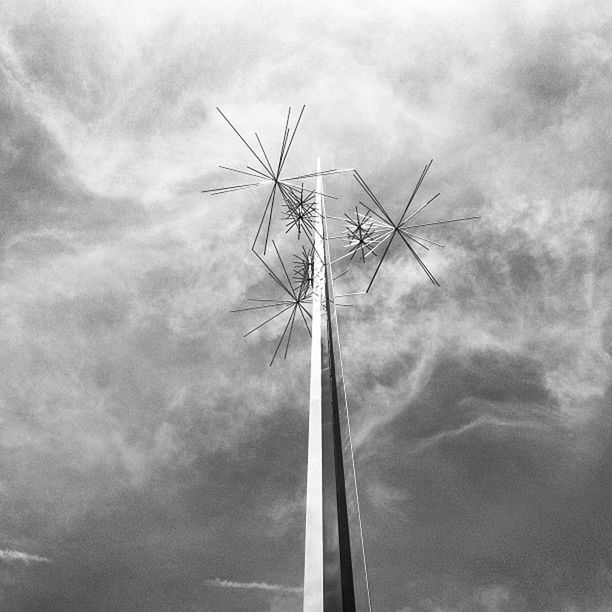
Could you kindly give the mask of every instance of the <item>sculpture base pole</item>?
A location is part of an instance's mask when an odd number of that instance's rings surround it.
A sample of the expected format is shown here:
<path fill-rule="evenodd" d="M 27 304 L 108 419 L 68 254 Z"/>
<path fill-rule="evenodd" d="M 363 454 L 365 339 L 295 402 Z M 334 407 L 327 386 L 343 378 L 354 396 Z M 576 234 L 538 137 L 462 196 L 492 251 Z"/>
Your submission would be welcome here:
<path fill-rule="evenodd" d="M 342 379 L 333 288 L 322 187 L 322 179 L 318 175 L 316 190 L 316 221 L 314 231 L 313 308 L 308 457 L 305 550 L 304 598 L 303 612 L 355 612 L 355 603 L 347 508 L 343 450 L 339 405 L 345 406 L 344 387 Z M 321 325 L 321 312 L 325 313 L 325 326 Z M 320 172 L 320 163 L 318 159 L 316 172 Z"/>
<path fill-rule="evenodd" d="M 322 612 L 324 608 L 323 559 L 323 459 L 321 403 L 322 398 L 321 379 L 321 360 L 322 356 L 321 329 L 321 301 L 324 289 L 324 272 L 323 259 L 324 255 L 320 196 L 316 195 L 317 211 L 314 230 L 314 251 L 312 305 L 312 333 L 308 451 L 306 514 L 305 543 L 304 588 L 303 612 Z M 320 177 L 317 179 L 317 191 L 320 191 L 319 186 Z"/>

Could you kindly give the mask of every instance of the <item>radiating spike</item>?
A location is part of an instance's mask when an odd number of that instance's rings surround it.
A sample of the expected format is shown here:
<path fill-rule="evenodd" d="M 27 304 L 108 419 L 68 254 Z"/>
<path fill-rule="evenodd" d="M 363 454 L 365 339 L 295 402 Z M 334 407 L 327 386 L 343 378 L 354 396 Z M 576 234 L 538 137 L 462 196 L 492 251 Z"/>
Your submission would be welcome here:
<path fill-rule="evenodd" d="M 236 128 L 234 126 L 221 110 L 221 109 L 217 107 L 217 110 L 225 120 L 229 124 L 233 131 L 237 134 L 240 139 L 246 146 L 259 162 L 265 170 L 266 166 L 261 159 Z"/>
<path fill-rule="evenodd" d="M 266 161 L 270 176 L 273 177 L 274 175 L 273 169 L 269 159 L 264 148 L 260 138 L 258 134 L 255 131 L 255 137 L 258 142 L 263 154 Z"/>
<path fill-rule="evenodd" d="M 412 229 L 422 227 L 445 224 L 450 223 L 463 221 L 479 219 L 481 216 L 470 216 L 472 217 L 459 218 L 455 219 L 443 220 L 435 222 L 425 223 L 408 226 L 404 229 Z"/>
<path fill-rule="evenodd" d="M 266 320 L 248 332 L 243 336 L 246 337 L 250 335 L 250 334 L 259 329 L 271 321 L 285 312 L 290 308 L 293 306 L 291 305 L 290 305 L 285 308 Z"/>
<path fill-rule="evenodd" d="M 282 302 L 278 302 L 276 303 L 272 303 L 259 306 L 249 307 L 237 309 L 230 310 L 231 313 L 243 312 L 246 311 L 262 309 L 273 307 L 278 307 L 284 305 L 284 303 Z"/>

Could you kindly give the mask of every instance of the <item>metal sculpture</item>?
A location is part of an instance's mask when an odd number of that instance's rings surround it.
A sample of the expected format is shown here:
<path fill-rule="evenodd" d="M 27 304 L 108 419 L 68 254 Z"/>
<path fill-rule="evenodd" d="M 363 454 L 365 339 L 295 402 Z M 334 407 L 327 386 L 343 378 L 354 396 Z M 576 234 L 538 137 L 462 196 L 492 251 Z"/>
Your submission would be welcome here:
<path fill-rule="evenodd" d="M 368 205 L 360 200 L 353 216 L 334 217 L 326 214 L 324 194 L 322 182 L 323 177 L 348 171 L 335 169 L 322 171 L 318 161 L 316 171 L 283 178 L 282 172 L 304 111 L 303 106 L 295 123 L 291 126 L 291 109 L 288 111 L 277 163 L 272 164 L 259 136 L 255 135 L 260 154 L 250 145 L 219 108 L 219 112 L 258 162 L 259 168 L 246 165 L 247 171 L 221 166 L 228 170 L 258 179 L 254 182 L 202 190 L 215 195 L 267 185 L 271 187 L 251 248 L 280 292 L 280 297 L 247 298 L 256 305 L 237 309 L 231 312 L 275 310 L 273 314 L 247 332 L 248 336 L 284 315 L 284 324 L 269 365 L 281 354 L 287 358 L 296 322 L 300 318 L 311 337 L 311 364 L 303 608 L 304 612 L 349 612 L 372 609 L 370 595 L 348 408 L 346 400 L 336 308 L 339 297 L 369 292 L 396 237 L 404 244 L 432 283 L 440 285 L 414 248 L 428 249 L 428 244 L 444 246 L 420 233 L 421 228 L 479 218 L 467 217 L 416 224 L 413 219 L 441 194 L 436 194 L 411 213 L 410 208 L 431 166 L 431 161 L 425 166 L 399 219 L 396 223 L 360 174 L 350 170 L 370 201 Z M 365 291 L 341 295 L 335 295 L 334 280 L 344 273 L 334 276 L 332 266 L 342 260 L 352 261 L 356 256 L 363 264 L 375 257 L 380 257 Z M 270 235 L 277 194 L 282 198 L 286 233 L 296 230 L 298 240 L 306 238 L 294 260 L 291 275 Z M 330 241 L 346 239 L 345 253 L 332 260 Z M 277 273 L 264 259 L 271 240 L 281 272 Z M 328 219 L 344 222 L 344 230 L 338 235 L 328 236 Z M 360 593 L 356 588 L 356 574 L 362 576 Z M 304 181 L 316 180 L 315 187 L 305 187 Z"/>

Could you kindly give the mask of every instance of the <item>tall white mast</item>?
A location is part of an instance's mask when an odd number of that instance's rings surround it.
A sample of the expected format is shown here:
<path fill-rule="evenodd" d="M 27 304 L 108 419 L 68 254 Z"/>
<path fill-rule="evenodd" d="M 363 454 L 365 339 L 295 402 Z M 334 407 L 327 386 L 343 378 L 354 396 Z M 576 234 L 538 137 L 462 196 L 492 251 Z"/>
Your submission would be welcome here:
<path fill-rule="evenodd" d="M 312 335 L 309 421 L 305 545 L 304 588 L 303 612 L 322 612 L 324 603 L 323 560 L 323 484 L 321 371 L 322 336 L 321 319 L 321 303 L 325 289 L 323 227 L 322 216 L 322 177 L 318 175 L 316 181 L 316 193 L 315 197 L 316 209 L 314 224 L 313 287 L 312 296 Z M 317 159 L 317 172 L 320 173 L 320 159 Z"/>
<path fill-rule="evenodd" d="M 334 299 L 334 293 L 319 159 L 317 163 L 316 204 L 313 263 L 311 392 L 310 398 L 305 547 L 304 612 L 355 612 L 355 599 L 346 487 L 347 461 L 343 440 L 350 438 L 346 416 L 346 404 Z"/>

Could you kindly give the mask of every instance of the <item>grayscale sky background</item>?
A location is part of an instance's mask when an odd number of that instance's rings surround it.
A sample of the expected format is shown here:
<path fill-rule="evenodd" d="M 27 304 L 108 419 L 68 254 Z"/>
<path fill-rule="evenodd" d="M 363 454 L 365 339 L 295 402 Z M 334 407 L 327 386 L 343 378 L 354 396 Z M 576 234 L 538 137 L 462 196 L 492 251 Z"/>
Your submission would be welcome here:
<path fill-rule="evenodd" d="M 442 192 L 427 218 L 481 214 L 480 221 L 426 234 L 448 246 L 426 253 L 426 261 L 443 285 L 435 289 L 405 253 L 395 251 L 369 295 L 341 313 L 345 370 L 353 422 L 375 612 L 597 612 L 612 608 L 612 481 L 610 212 L 612 9 L 606 0 L 531 2 L 263 2 L 4 1 L 0 13 L 0 606 L 5 611 L 292 612 L 300 610 L 305 482 L 308 341 L 301 332 L 288 361 L 268 368 L 276 330 L 241 338 L 260 318 L 227 313 L 271 289 L 249 248 L 264 192 L 205 198 L 199 190 L 231 180 L 216 164 L 243 166 L 251 160 L 214 108 L 219 105 L 247 134 L 257 130 L 272 149 L 277 146 L 287 106 L 308 105 L 288 165 L 309 172 L 320 154 L 324 167 L 357 167 L 390 209 L 399 211 L 426 161 L 435 159 L 421 196 Z M 350 176 L 327 180 L 327 190 L 342 197 L 329 210 L 350 211 L 359 195 Z M 356 265 L 338 290 L 361 290 L 367 274 Z"/>

